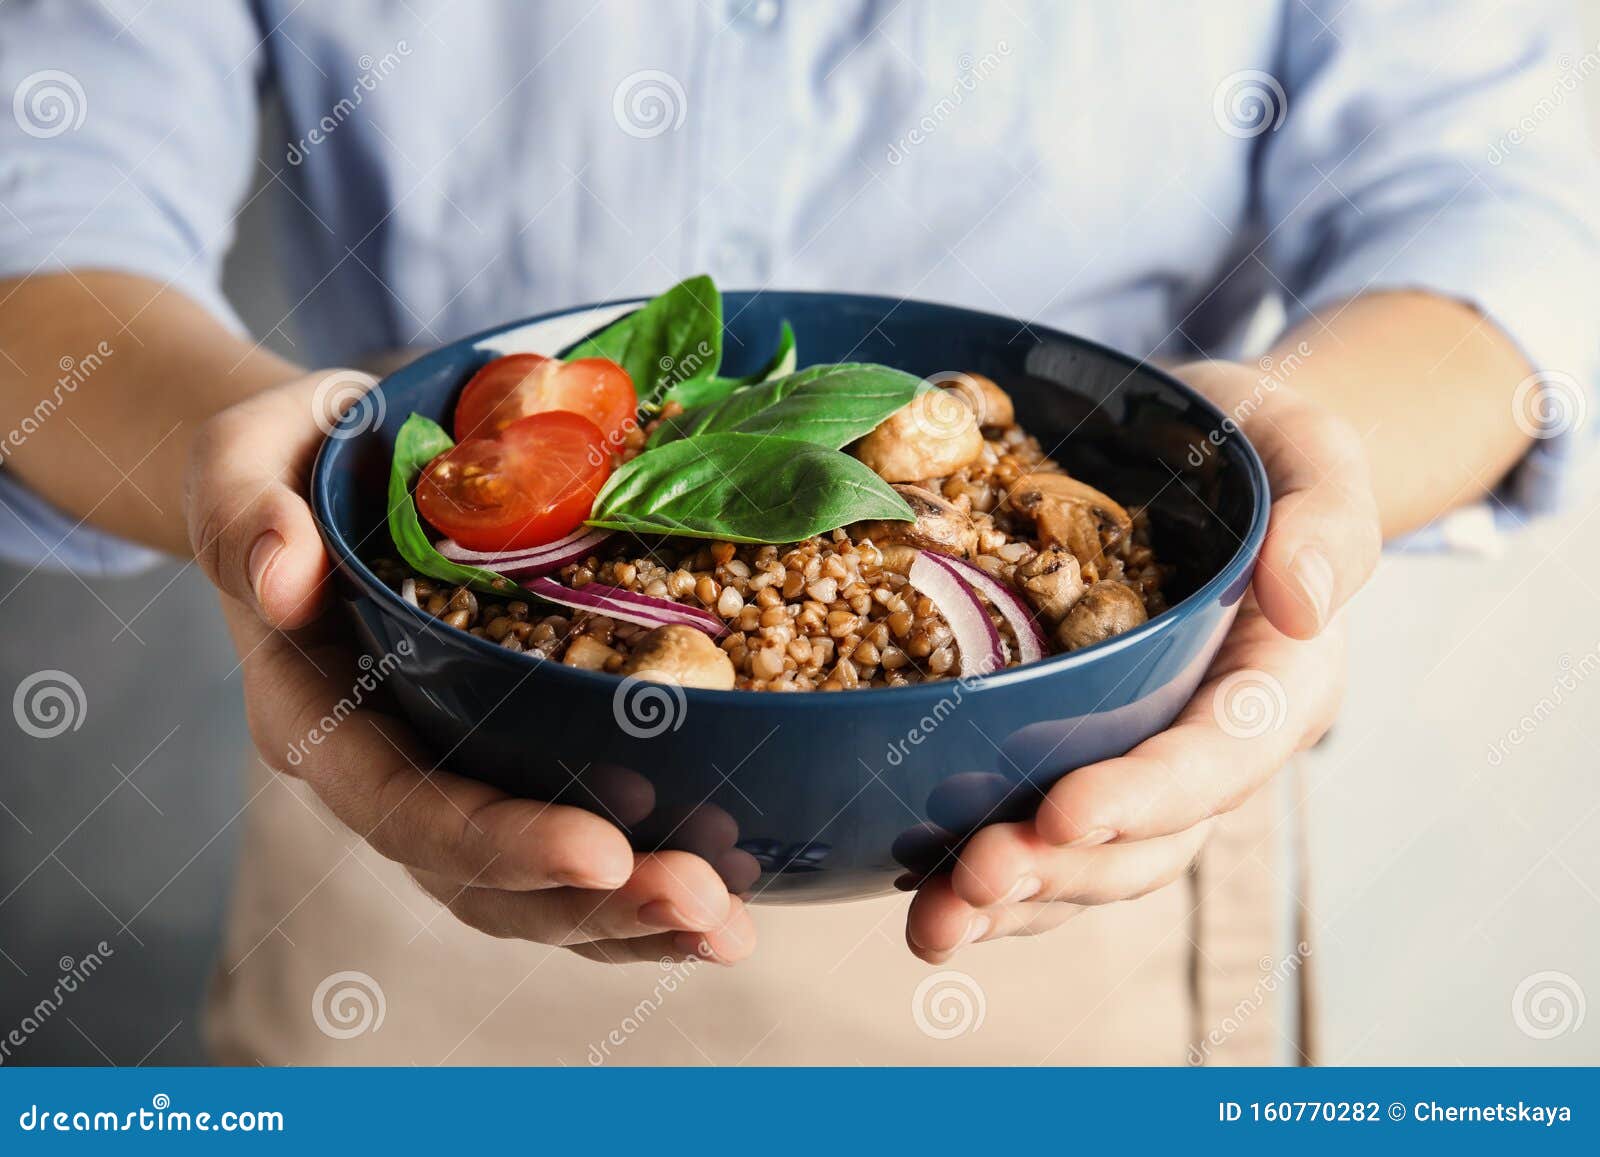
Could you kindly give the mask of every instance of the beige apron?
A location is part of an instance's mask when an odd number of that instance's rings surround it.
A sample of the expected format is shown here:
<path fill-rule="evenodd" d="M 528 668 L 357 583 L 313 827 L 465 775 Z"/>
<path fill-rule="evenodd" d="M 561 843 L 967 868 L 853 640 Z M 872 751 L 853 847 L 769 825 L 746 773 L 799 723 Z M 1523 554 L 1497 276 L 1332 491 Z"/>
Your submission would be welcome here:
<path fill-rule="evenodd" d="M 256 766 L 251 785 L 240 880 L 210 1002 L 208 1036 L 216 1060 L 240 1064 L 717 1064 L 1098 1064 L 1269 1063 L 1296 1059 L 1291 968 L 1284 968 L 1286 865 L 1281 782 L 1223 821 L 1191 876 L 1143 899 L 1094 910 L 1045 935 L 969 947 L 941 969 L 916 960 L 904 946 L 905 895 L 841 905 L 753 908 L 760 940 L 754 957 L 731 969 L 711 964 L 607 966 L 543 945 L 493 939 L 466 928 L 329 815 L 305 786 Z"/>

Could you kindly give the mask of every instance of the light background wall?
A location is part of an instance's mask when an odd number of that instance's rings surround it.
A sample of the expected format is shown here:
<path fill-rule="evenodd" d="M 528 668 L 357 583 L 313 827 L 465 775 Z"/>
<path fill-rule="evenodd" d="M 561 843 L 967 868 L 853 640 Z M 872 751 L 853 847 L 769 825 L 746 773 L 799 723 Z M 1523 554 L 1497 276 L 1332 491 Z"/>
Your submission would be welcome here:
<path fill-rule="evenodd" d="M 1561 676 L 1600 654 L 1600 502 L 1533 528 L 1500 559 L 1389 556 L 1352 613 L 1350 696 L 1339 726 L 1306 766 L 1316 998 L 1322 1012 L 1321 1058 L 1332 1063 L 1600 1063 L 1600 677 L 1581 682 L 1552 712 L 1540 709 Z M 6 1063 L 179 1063 L 200 1061 L 196 999 L 207 973 L 236 852 L 240 757 L 247 745 L 234 660 L 204 581 L 176 564 L 135 580 L 99 582 L 0 567 L 0 689 L 46 666 L 78 673 L 90 704 L 82 729 L 51 741 L 5 740 L 0 756 L 0 1033 L 21 1021 L 54 983 L 63 957 L 79 961 L 103 939 L 114 949 L 104 969 Z M 228 291 L 256 332 L 270 331 L 290 312 L 273 279 L 267 196 L 247 216 L 229 267 Z M 1540 1040 L 1537 999 L 1517 1015 L 1512 998 L 1529 979 L 1596 1003 L 1583 1026 Z M 1528 715 L 1544 715 L 1512 758 L 1494 767 L 1487 753 Z M 1588 3 L 1586 45 L 1600 43 L 1600 8 Z M 1600 81 L 1583 92 L 1600 135 Z"/>

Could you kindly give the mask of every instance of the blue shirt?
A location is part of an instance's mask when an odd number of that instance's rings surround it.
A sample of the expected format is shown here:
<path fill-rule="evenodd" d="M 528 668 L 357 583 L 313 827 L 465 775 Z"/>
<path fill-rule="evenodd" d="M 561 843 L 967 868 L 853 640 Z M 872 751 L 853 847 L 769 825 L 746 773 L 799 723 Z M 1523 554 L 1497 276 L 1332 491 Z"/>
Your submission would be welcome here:
<path fill-rule="evenodd" d="M 1544 375 L 1520 396 L 1540 440 L 1500 495 L 1507 516 L 1550 508 L 1570 486 L 1597 419 L 1597 187 L 1577 84 L 1600 67 L 1600 47 L 1579 44 L 1564 4 L 1465 0 L 1241 0 L 1220 4 L 728 0 L 552 3 L 481 0 L 204 0 L 13 0 L 0 9 L 0 95 L 12 95 L 12 117 L 0 116 L 0 274 L 115 267 L 174 285 L 232 321 L 218 272 L 257 166 L 258 102 L 267 88 L 282 97 L 288 138 L 269 166 L 293 195 L 277 246 L 294 309 L 282 322 L 307 365 L 341 363 L 382 348 L 442 342 L 496 322 L 578 302 L 655 292 L 686 273 L 708 270 L 724 284 L 848 289 L 945 300 L 1041 321 L 1144 355 L 1238 354 L 1242 322 L 1265 293 L 1285 302 L 1290 320 L 1362 292 L 1416 287 L 1468 301 L 1503 328 Z M 102 569 L 142 557 L 56 515 L 0 472 L 0 556 Z"/>

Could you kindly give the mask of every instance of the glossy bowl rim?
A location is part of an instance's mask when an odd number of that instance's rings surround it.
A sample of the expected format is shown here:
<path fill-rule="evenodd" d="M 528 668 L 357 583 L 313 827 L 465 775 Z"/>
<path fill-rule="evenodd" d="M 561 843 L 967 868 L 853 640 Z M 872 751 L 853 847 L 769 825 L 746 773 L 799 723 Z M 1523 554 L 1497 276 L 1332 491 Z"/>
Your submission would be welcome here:
<path fill-rule="evenodd" d="M 1239 545 L 1215 575 L 1184 599 L 1132 630 L 1095 645 L 982 676 L 968 683 L 965 694 L 999 690 L 1090 666 L 1101 657 L 1157 639 L 1216 600 L 1255 564 L 1266 535 L 1271 499 L 1265 467 L 1249 438 L 1236 425 L 1232 432 L 1255 495 L 1250 524 Z M 363 407 L 350 407 L 324 438 L 314 461 L 310 487 L 314 520 L 336 563 L 387 614 L 414 621 L 423 628 L 443 627 L 449 634 L 434 637 L 530 676 L 543 668 L 556 668 L 550 676 L 614 693 L 627 677 L 568 666 L 506 649 L 443 623 L 390 590 L 351 548 L 331 518 L 330 459 L 347 439 L 336 435 L 361 419 Z M 1230 420 L 1222 410 L 1190 386 L 1154 364 L 1088 338 L 999 314 L 915 298 L 848 292 L 768 289 L 724 291 L 723 295 L 806 297 L 878 303 L 889 309 L 913 305 L 1009 323 L 1067 345 L 1090 350 L 1126 367 L 1130 374 L 1150 373 L 1210 413 L 1221 427 Z M 840 694 L 852 702 L 868 697 L 876 701 L 889 694 L 908 705 L 914 697 L 942 699 L 960 676 L 901 687 L 856 688 L 834 694 L 823 692 L 786 694 L 679 687 L 691 701 L 735 705 L 761 693 L 804 710 L 838 705 Z M 490 327 L 432 350 L 380 380 L 373 390 L 381 390 L 392 378 L 514 330 L 581 313 L 643 304 L 649 298 L 629 297 L 565 307 Z"/>

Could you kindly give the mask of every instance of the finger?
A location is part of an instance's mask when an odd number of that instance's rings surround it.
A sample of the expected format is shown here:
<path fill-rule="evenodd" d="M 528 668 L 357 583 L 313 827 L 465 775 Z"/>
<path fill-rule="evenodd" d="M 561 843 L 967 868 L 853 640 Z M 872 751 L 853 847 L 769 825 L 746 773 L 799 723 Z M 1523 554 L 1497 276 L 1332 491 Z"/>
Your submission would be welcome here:
<path fill-rule="evenodd" d="M 716 874 L 706 862 L 688 853 L 668 852 L 640 856 L 634 875 L 620 888 L 608 892 L 567 887 L 536 891 L 513 891 L 461 885 L 431 873 L 414 873 L 420 884 L 465 924 L 493 936 L 560 945 L 645 936 L 665 930 L 704 933 L 720 926 L 727 919 L 732 901 Z"/>
<path fill-rule="evenodd" d="M 952 892 L 972 907 L 985 910 L 1028 902 L 1065 902 L 1086 907 L 1136 898 L 1168 884 L 1183 874 L 1203 847 L 1213 821 L 1206 821 L 1175 835 L 1130 843 L 1078 848 L 1060 847 L 1041 838 L 1032 822 L 991 825 L 978 832 L 965 846 L 951 876 Z"/>
<path fill-rule="evenodd" d="M 992 923 L 992 916 L 981 912 L 955 894 L 949 876 L 936 876 L 927 880 L 914 895 L 907 913 L 906 936 L 908 948 L 921 959 L 934 964 L 943 963 L 954 951 L 986 934 Z"/>
<path fill-rule="evenodd" d="M 583 809 L 508 796 L 495 787 L 433 768 L 396 721 L 358 711 L 350 716 L 299 771 L 338 818 L 388 858 L 480 887 L 522 890 L 568 886 L 609 890 L 620 887 L 628 878 L 633 855 L 625 834 L 605 819 Z"/>
<path fill-rule="evenodd" d="M 906 915 L 906 945 L 918 959 L 937 965 L 945 962 L 964 946 L 1004 936 L 1032 936 L 1059 927 L 1085 910 L 1077 904 L 1004 904 L 986 909 L 971 906 L 951 889 L 949 877 L 937 877 L 924 885 L 912 899 Z"/>
<path fill-rule="evenodd" d="M 730 966 L 749 957 L 754 951 L 758 939 L 755 924 L 743 902 L 735 898 L 726 918 L 719 926 L 705 933 L 671 932 L 630 939 L 598 941 L 572 946 L 570 951 L 598 962 L 615 964 L 648 961 L 660 963 L 702 960 Z"/>
<path fill-rule="evenodd" d="M 1015 903 L 981 910 L 969 904 L 953 891 L 948 876 L 929 880 L 917 893 L 908 911 L 906 935 L 908 948 L 920 959 L 936 965 L 945 963 L 961 948 L 969 944 L 1014 935 L 1034 935 L 1060 926 L 1083 912 L 1083 906 L 1064 903 Z"/>
<path fill-rule="evenodd" d="M 253 608 L 270 624 L 293 630 L 315 619 L 324 602 L 328 559 L 304 495 L 314 457 L 332 413 L 318 421 L 317 406 L 354 403 L 367 376 L 342 371 L 319 378 L 303 378 L 257 395 L 210 420 L 196 437 L 186 481 L 186 509 L 191 545 L 206 576 L 225 593 Z M 343 389 L 343 394 L 324 389 L 329 381 Z"/>
<path fill-rule="evenodd" d="M 400 722 L 361 707 L 347 712 L 359 670 L 348 649 L 328 643 L 315 629 L 292 636 L 268 629 L 242 604 L 224 599 L 224 612 L 244 662 L 244 691 L 253 737 L 270 765 L 305 780 L 336 816 L 387 858 L 464 884 L 518 890 L 568 886 L 612 889 L 621 887 L 633 873 L 634 858 L 626 836 L 608 821 L 586 810 L 511 797 L 489 785 L 437 769 Z"/>
<path fill-rule="evenodd" d="M 1275 493 L 1267 534 L 1253 585 L 1266 618 L 1284 633 L 1299 640 L 1314 637 L 1369 578 L 1378 561 L 1382 544 L 1379 517 L 1361 439 L 1353 427 L 1309 406 L 1297 406 L 1273 416 L 1270 434 L 1254 427 L 1250 435 L 1263 456 Z"/>
<path fill-rule="evenodd" d="M 1303 400 L 1285 385 L 1267 391 L 1236 367 L 1212 362 L 1181 366 L 1176 372 L 1238 421 L 1261 456 L 1272 484 L 1273 500 L 1267 536 L 1253 583 L 1264 614 L 1280 631 L 1294 638 L 1313 638 L 1372 574 L 1381 550 L 1381 526 L 1364 446 L 1358 433 L 1347 421 Z"/>
<path fill-rule="evenodd" d="M 1142 840 L 1173 834 L 1239 806 L 1294 753 L 1319 737 L 1331 722 L 1343 695 L 1343 631 L 1338 629 L 1307 643 L 1285 638 L 1248 604 L 1223 646 L 1209 676 L 1171 727 L 1142 743 L 1126 755 L 1073 770 L 1051 787 L 1034 818 L 1037 830 L 1044 840 L 1059 845 L 1090 846 L 1116 840 Z"/>

